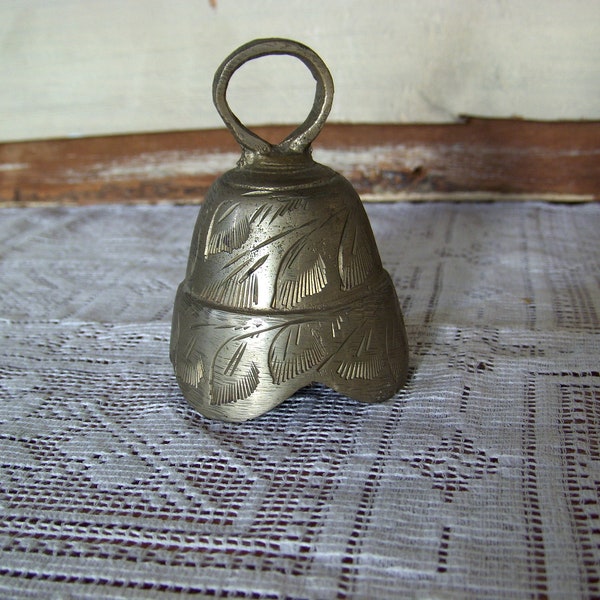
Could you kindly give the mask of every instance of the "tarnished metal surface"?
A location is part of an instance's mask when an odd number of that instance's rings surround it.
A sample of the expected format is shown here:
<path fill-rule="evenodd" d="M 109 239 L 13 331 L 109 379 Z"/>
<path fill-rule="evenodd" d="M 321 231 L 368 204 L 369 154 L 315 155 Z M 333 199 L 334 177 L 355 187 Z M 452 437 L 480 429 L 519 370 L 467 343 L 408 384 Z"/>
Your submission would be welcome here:
<path fill-rule="evenodd" d="M 176 296 L 171 341 L 171 357 L 178 381 L 187 400 L 205 416 L 230 421 L 242 421 L 259 416 L 311 382 L 318 381 L 350 397 L 370 403 L 390 399 L 406 379 L 408 357 L 405 328 L 393 283 L 383 267 L 368 219 L 356 191 L 341 175 L 311 159 L 311 144 L 327 118 L 333 99 L 333 79 L 323 61 L 308 47 L 285 39 L 254 40 L 238 49 L 225 60 L 214 77 L 213 96 L 216 107 L 243 150 L 237 168 L 229 171 L 212 184 L 195 226 L 186 275 Z M 231 111 L 225 98 L 230 77 L 246 61 L 269 54 L 290 54 L 305 63 L 317 81 L 314 105 L 306 120 L 280 144 L 272 145 L 246 128 Z"/>

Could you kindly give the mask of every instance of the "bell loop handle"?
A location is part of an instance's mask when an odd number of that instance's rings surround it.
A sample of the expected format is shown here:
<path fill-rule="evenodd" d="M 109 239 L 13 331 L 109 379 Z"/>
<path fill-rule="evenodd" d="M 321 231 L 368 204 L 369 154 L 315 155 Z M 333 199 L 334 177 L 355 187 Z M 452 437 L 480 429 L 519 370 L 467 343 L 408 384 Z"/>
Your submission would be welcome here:
<path fill-rule="evenodd" d="M 269 154 L 274 150 L 284 153 L 301 153 L 306 151 L 322 129 L 331 109 L 334 91 L 333 79 L 329 70 L 321 58 L 310 48 L 298 42 L 280 38 L 266 38 L 252 41 L 240 47 L 227 57 L 216 71 L 213 83 L 213 101 L 224 122 L 243 149 L 260 154 Z M 288 55 L 298 58 L 308 67 L 316 82 L 316 89 L 313 105 L 305 121 L 281 142 L 274 146 L 251 131 L 238 119 L 229 106 L 226 99 L 226 93 L 231 76 L 246 62 L 266 55 Z"/>

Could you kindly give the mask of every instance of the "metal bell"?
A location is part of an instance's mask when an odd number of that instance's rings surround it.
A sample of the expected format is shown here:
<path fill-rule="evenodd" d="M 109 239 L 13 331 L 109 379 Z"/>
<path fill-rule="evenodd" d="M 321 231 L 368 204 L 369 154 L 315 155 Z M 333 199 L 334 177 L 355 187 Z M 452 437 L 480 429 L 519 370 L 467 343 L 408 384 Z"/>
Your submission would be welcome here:
<path fill-rule="evenodd" d="M 244 421 L 266 413 L 306 384 L 318 381 L 345 395 L 366 402 L 378 402 L 392 397 L 406 380 L 408 357 L 405 327 L 393 283 L 382 266 L 375 240 L 359 196 L 345 177 L 311 159 L 311 144 L 328 117 L 333 97 L 333 80 L 325 64 L 309 47 L 286 39 L 254 40 L 232 53 L 216 71 L 212 93 L 217 110 L 243 150 L 238 166 L 215 180 L 201 209 L 193 235 L 186 275 L 178 290 L 174 307 L 170 354 L 179 385 L 190 404 L 207 417 L 228 421 Z M 247 129 L 231 111 L 225 97 L 231 75 L 246 61 L 270 54 L 285 54 L 299 58 L 309 69 L 317 82 L 314 104 L 306 120 L 280 144 L 270 144 Z"/>

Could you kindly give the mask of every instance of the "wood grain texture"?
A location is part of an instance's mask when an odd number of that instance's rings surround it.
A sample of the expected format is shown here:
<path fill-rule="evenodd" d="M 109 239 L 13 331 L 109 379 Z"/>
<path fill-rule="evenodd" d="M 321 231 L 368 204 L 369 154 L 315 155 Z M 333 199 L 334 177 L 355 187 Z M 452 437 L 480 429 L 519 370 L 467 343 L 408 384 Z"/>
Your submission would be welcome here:
<path fill-rule="evenodd" d="M 364 199 L 390 200 L 519 198 L 536 196 L 563 201 L 600 200 L 600 122 L 578 122 L 550 123 L 504 120 L 467 119 L 462 124 L 440 125 L 327 125 L 313 146 L 315 159 L 336 169 L 349 179 Z M 4 205 L 28 205 L 40 203 L 69 204 L 152 202 L 201 202 L 209 186 L 218 175 L 234 166 L 239 156 L 239 148 L 227 130 L 196 131 L 0 144 L 0 202 Z M 264 138 L 274 141 L 282 139 L 288 131 L 280 126 L 254 129 Z"/>

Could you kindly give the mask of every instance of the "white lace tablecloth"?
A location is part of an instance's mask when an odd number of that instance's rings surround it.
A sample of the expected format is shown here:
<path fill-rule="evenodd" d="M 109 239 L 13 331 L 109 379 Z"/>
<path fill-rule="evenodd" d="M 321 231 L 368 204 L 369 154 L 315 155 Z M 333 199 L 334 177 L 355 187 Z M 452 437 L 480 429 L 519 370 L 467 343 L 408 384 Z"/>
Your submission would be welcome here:
<path fill-rule="evenodd" d="M 385 265 L 394 279 L 405 315 L 411 351 L 411 372 L 407 389 L 388 402 L 371 406 L 352 401 L 319 386 L 305 389 L 266 416 L 240 425 L 209 421 L 190 409 L 179 392 L 168 358 L 170 316 L 176 286 L 183 277 L 197 207 L 147 206 L 0 210 L 0 598 L 178 598 L 182 596 L 266 599 L 291 598 L 591 598 L 600 596 L 600 205 L 492 204 L 376 204 L 367 206 Z"/>

